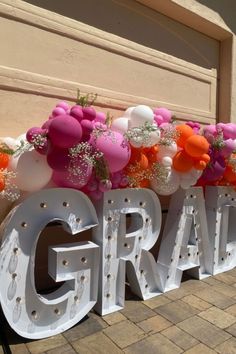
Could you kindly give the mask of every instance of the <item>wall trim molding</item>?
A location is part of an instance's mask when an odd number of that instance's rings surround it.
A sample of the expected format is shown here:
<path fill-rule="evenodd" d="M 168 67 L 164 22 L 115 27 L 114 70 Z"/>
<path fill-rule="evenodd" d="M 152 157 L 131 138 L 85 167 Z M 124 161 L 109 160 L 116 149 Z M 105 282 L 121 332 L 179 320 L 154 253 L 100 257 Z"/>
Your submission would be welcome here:
<path fill-rule="evenodd" d="M 122 92 L 115 91 L 71 81 L 63 80 L 51 77 L 0 65 L 0 89 L 5 90 L 20 92 L 27 94 L 28 93 L 47 97 L 64 99 L 73 102 L 76 98 L 77 89 L 79 88 L 82 94 L 91 93 L 97 93 L 98 97 L 96 101 L 96 105 L 102 107 L 113 109 L 124 110 L 128 107 L 140 104 L 145 104 L 152 107 L 159 106 L 165 106 L 172 110 L 178 119 L 187 120 L 191 119 L 205 123 L 211 123 L 215 121 L 215 119 L 211 117 L 211 112 L 203 111 L 186 107 L 181 107 L 161 101 L 149 99 L 141 96 L 136 96 L 125 94 Z"/>

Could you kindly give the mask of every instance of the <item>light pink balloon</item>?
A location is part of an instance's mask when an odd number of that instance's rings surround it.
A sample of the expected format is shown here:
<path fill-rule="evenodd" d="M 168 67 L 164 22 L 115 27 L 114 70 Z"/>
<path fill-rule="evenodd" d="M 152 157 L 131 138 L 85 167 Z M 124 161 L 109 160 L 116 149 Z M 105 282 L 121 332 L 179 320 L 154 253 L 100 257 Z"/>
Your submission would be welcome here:
<path fill-rule="evenodd" d="M 154 109 L 154 114 L 158 116 L 162 116 L 164 122 L 168 122 L 167 123 L 171 121 L 172 113 L 171 111 L 166 108 L 162 107 L 160 108 L 158 108 Z"/>
<path fill-rule="evenodd" d="M 130 158 L 131 154 L 130 147 L 127 141 L 125 141 L 123 135 L 115 131 L 107 130 L 97 137 L 96 138 L 92 136 L 90 140 L 91 145 L 93 146 L 104 154 L 104 157 L 108 165 L 110 173 L 113 173 L 122 170 L 127 164 Z"/>

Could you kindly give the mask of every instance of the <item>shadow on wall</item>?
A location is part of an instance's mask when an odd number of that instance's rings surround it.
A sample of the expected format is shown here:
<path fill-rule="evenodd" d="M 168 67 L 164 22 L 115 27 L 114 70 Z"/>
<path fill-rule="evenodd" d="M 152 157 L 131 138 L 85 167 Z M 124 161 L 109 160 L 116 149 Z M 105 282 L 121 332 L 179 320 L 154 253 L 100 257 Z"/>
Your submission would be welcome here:
<path fill-rule="evenodd" d="M 198 2 L 199 3 L 206 6 L 219 14 L 226 24 L 231 30 L 232 32 L 236 34 L 236 18 L 235 20 L 236 12 L 236 1 L 234 0 L 197 0 Z"/>
<path fill-rule="evenodd" d="M 67 0 L 66 2 L 61 0 L 24 0 L 31 4 L 81 22 L 110 33 L 172 56 L 208 69 L 213 67 L 217 68 L 218 64 L 217 58 L 218 42 L 213 40 L 202 34 L 140 4 L 133 0 L 101 0 L 97 1 L 91 0 Z"/>

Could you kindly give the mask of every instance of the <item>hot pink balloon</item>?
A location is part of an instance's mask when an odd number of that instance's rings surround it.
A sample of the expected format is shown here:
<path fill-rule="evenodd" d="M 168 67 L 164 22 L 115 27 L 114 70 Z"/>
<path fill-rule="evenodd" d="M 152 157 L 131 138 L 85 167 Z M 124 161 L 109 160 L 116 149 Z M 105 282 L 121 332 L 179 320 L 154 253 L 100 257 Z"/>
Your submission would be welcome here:
<path fill-rule="evenodd" d="M 35 138 L 39 135 L 45 134 L 47 132 L 43 129 L 38 127 L 33 127 L 29 129 L 26 134 L 26 138 L 29 143 L 33 144 L 35 140 Z"/>
<path fill-rule="evenodd" d="M 92 169 L 87 166 L 87 170 L 83 170 L 83 176 L 76 176 L 72 175 L 69 171 L 54 171 L 52 177 L 52 179 L 57 186 L 61 187 L 65 187 L 79 189 L 83 188 L 87 183 L 91 175 L 91 170 Z"/>
<path fill-rule="evenodd" d="M 83 118 L 84 114 L 83 116 L 82 106 L 78 105 L 76 105 L 72 107 L 70 111 L 70 115 L 74 117 L 74 118 L 80 122 Z"/>
<path fill-rule="evenodd" d="M 69 115 L 64 114 L 66 115 L 61 115 L 49 121 L 51 122 L 48 129 L 48 135 L 53 145 L 54 145 L 60 148 L 69 148 L 74 146 L 80 142 L 81 141 L 82 133 L 82 129 L 80 124 L 76 119 Z"/>
<path fill-rule="evenodd" d="M 91 137 L 90 142 L 92 146 L 93 146 L 104 154 L 104 157 L 108 165 L 110 173 L 113 173 L 122 170 L 127 164 L 130 158 L 131 154 L 130 146 L 124 139 L 123 135 L 115 131 L 107 130 L 97 137 Z"/>
<path fill-rule="evenodd" d="M 70 164 L 71 159 L 69 156 L 69 154 L 68 149 L 61 149 L 57 147 L 53 146 L 51 146 L 47 155 L 47 160 L 48 164 L 53 170 L 62 171 L 66 171 L 68 168 Z"/>
<path fill-rule="evenodd" d="M 57 116 L 66 114 L 66 110 L 64 108 L 57 106 L 59 107 L 54 108 L 52 112 L 52 116 L 55 117 Z"/>
<path fill-rule="evenodd" d="M 94 108 L 90 106 L 86 107 L 84 107 L 82 108 L 83 114 L 83 118 L 89 120 L 94 120 L 96 116 L 96 112 Z"/>
<path fill-rule="evenodd" d="M 56 107 L 60 107 L 64 109 L 66 111 L 68 111 L 70 107 L 69 104 L 63 101 L 60 101 L 56 106 Z"/>

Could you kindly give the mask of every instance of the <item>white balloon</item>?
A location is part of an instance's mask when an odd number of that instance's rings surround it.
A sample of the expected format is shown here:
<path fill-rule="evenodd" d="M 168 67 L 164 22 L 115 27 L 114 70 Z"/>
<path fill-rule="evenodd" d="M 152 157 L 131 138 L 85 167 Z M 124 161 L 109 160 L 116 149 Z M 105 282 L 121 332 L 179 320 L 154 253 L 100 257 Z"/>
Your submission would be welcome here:
<path fill-rule="evenodd" d="M 190 180 L 181 180 L 180 185 L 180 186 L 182 189 L 186 189 L 190 188 L 191 184 L 189 181 Z"/>
<path fill-rule="evenodd" d="M 15 139 L 19 142 L 23 140 L 24 141 L 28 140 L 26 138 L 26 133 L 24 133 L 22 134 Z"/>
<path fill-rule="evenodd" d="M 1 137 L 0 140 L 0 142 L 5 143 L 10 149 L 14 150 L 17 146 L 18 141 L 16 139 L 9 137 Z"/>
<path fill-rule="evenodd" d="M 120 133 L 124 133 L 127 132 L 129 123 L 129 119 L 126 117 L 120 117 L 116 119 L 112 122 L 111 129 Z"/>
<path fill-rule="evenodd" d="M 159 129 L 156 130 L 151 132 L 150 131 L 149 137 L 147 142 L 145 142 L 144 146 L 146 147 L 150 147 L 156 144 L 160 141 L 161 134 Z"/>
<path fill-rule="evenodd" d="M 130 108 L 126 109 L 126 111 L 125 111 L 123 116 L 127 118 L 130 118 L 132 112 L 135 107 L 128 107 Z"/>
<path fill-rule="evenodd" d="M 168 156 L 166 156 L 161 159 L 161 163 L 166 167 L 171 167 L 172 165 L 172 158 Z"/>
<path fill-rule="evenodd" d="M 151 108 L 145 105 L 138 105 L 140 106 L 136 106 L 131 112 L 130 119 L 130 127 L 138 127 L 143 125 L 146 123 L 148 123 L 153 124 L 154 120 L 154 114 Z"/>
<path fill-rule="evenodd" d="M 134 139 L 131 138 L 129 141 L 129 142 L 132 146 L 136 148 L 140 148 L 143 144 L 143 139 L 141 137 L 137 137 Z"/>
<path fill-rule="evenodd" d="M 178 173 L 177 173 L 173 170 L 169 172 L 165 183 L 161 183 L 161 184 L 156 180 L 152 179 L 150 184 L 152 189 L 158 194 L 161 195 L 165 196 L 170 195 L 174 193 L 178 190 L 180 183 L 180 179 Z"/>
<path fill-rule="evenodd" d="M 168 156 L 172 158 L 176 154 L 178 147 L 177 149 L 177 144 L 174 142 L 173 142 L 169 145 L 159 145 L 159 149 L 157 155 L 157 157 L 161 159 L 162 158 Z"/>
<path fill-rule="evenodd" d="M 47 161 L 45 156 L 41 155 L 34 150 L 29 151 L 25 151 L 17 158 L 14 159 L 15 167 L 14 167 L 16 174 L 16 178 L 15 182 L 19 189 L 24 191 L 33 192 L 41 189 L 48 184 L 52 176 L 52 169 L 48 166 Z"/>
<path fill-rule="evenodd" d="M 192 168 L 189 172 L 195 179 L 199 179 L 203 172 L 203 171 L 195 169 L 196 168 Z"/>

